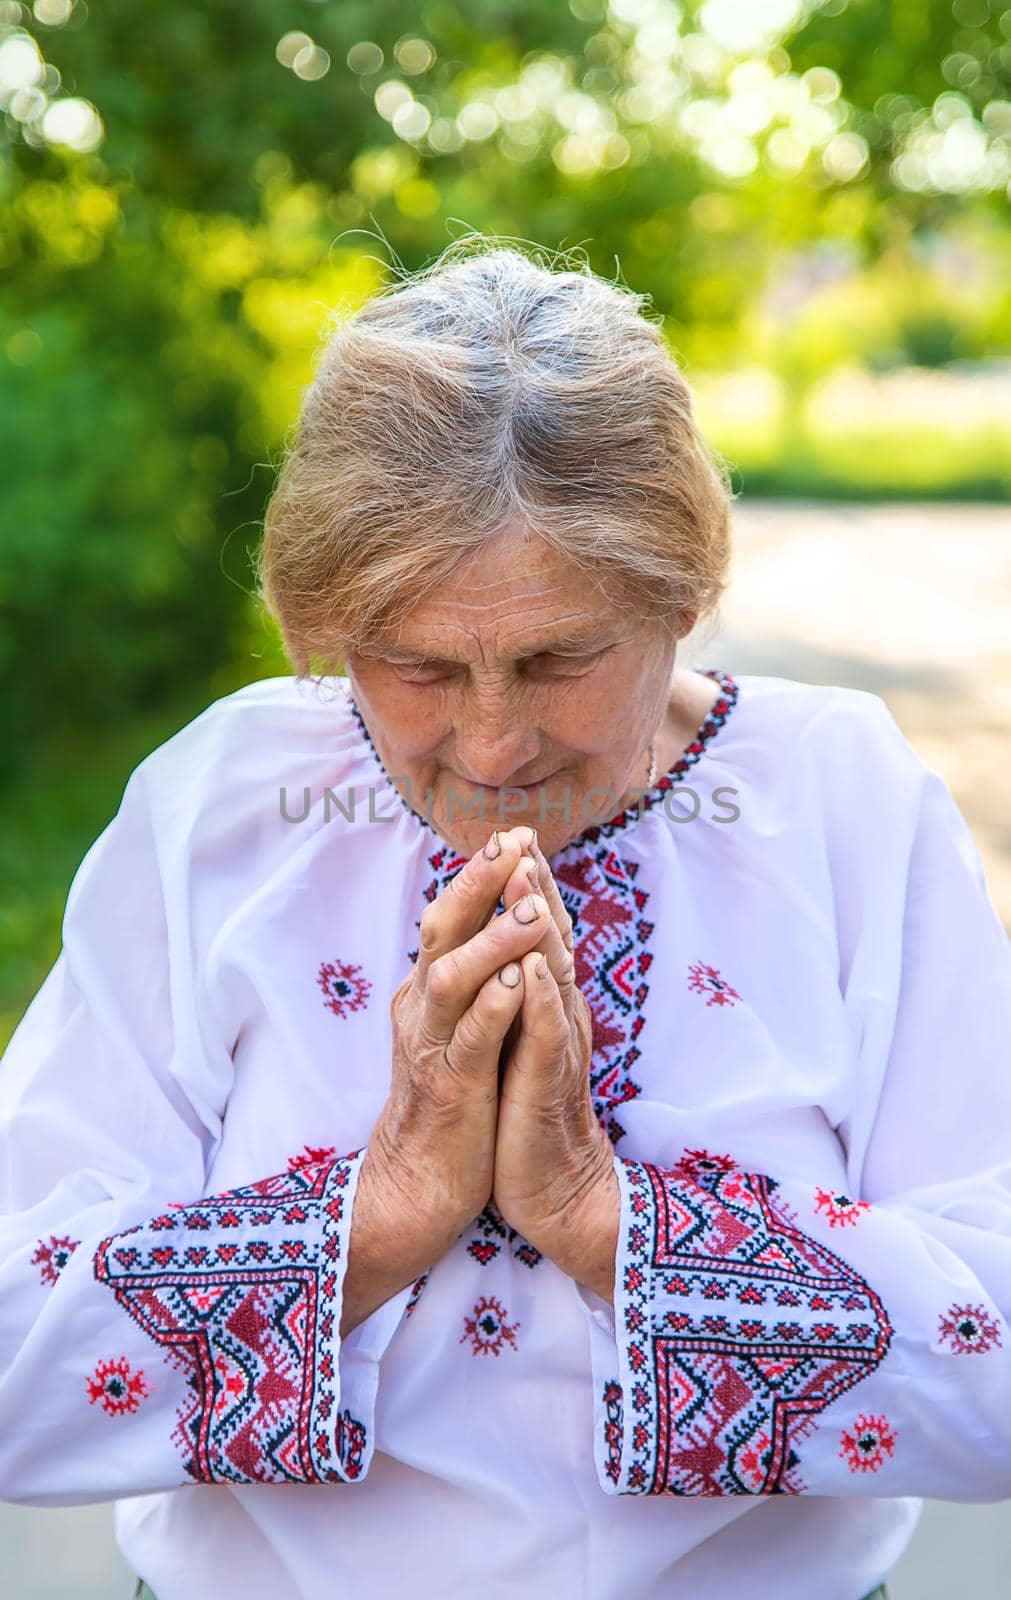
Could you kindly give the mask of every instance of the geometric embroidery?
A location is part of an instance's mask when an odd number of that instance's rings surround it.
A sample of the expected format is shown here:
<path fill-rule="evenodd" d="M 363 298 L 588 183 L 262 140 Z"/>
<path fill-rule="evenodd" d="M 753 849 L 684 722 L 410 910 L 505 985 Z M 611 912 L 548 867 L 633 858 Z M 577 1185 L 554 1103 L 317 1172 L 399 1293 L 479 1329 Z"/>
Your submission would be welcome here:
<path fill-rule="evenodd" d="M 818 1413 L 873 1372 L 887 1354 L 893 1330 L 879 1297 L 852 1267 L 800 1229 L 767 1176 L 726 1168 L 727 1158 L 686 1151 L 674 1172 L 623 1158 L 617 1163 L 622 1194 L 622 1270 L 615 1288 L 616 1329 L 623 1376 L 604 1385 L 604 1470 L 621 1493 L 702 1495 L 804 1493 L 797 1445 L 815 1425 Z"/>
<path fill-rule="evenodd" d="M 831 1227 L 854 1225 L 858 1221 L 861 1214 L 870 1210 L 870 1203 L 855 1199 L 841 1192 L 829 1192 L 817 1186 L 815 1212 L 825 1211 Z"/>
<path fill-rule="evenodd" d="M 614 1110 L 642 1092 L 631 1071 L 641 1052 L 638 1042 L 645 1023 L 644 1006 L 650 989 L 646 977 L 654 957 L 647 947 L 655 924 L 643 915 L 650 895 L 635 883 L 641 863 L 625 861 L 613 843 L 584 848 L 572 861 L 564 850 L 553 872 L 565 907 L 572 921 L 575 981 L 589 1005 L 592 1022 L 592 1048 L 589 1079 L 595 1114 L 615 1145 L 624 1134 Z"/>
<path fill-rule="evenodd" d="M 328 1162 L 333 1160 L 337 1153 L 335 1147 L 312 1147 L 305 1145 L 302 1152 L 288 1158 L 287 1171 L 297 1171 Z"/>
<path fill-rule="evenodd" d="M 464 1317 L 465 1330 L 459 1342 L 462 1343 L 469 1338 L 472 1345 L 472 1354 L 493 1354 L 497 1357 L 502 1349 L 503 1341 L 507 1341 L 513 1349 L 517 1348 L 515 1335 L 519 1324 L 509 1324 L 506 1320 L 506 1308 L 494 1297 L 483 1297 L 478 1300 L 471 1317 Z"/>
<path fill-rule="evenodd" d="M 996 1345 L 1001 1347 L 1000 1325 L 993 1315 L 982 1305 L 952 1305 L 946 1316 L 940 1317 L 939 1336 L 947 1341 L 952 1351 L 959 1354 L 984 1353 Z"/>
<path fill-rule="evenodd" d="M 689 989 L 698 993 L 709 992 L 708 1007 L 715 1004 L 719 1006 L 733 1005 L 741 996 L 724 980 L 720 977 L 719 970 L 702 962 L 695 962 L 689 966 Z"/>
<path fill-rule="evenodd" d="M 499 1254 L 503 1243 L 512 1247 L 512 1255 L 529 1269 L 535 1267 L 542 1258 L 541 1253 L 504 1220 L 494 1203 L 490 1200 L 472 1225 L 477 1231 L 478 1237 L 472 1238 L 467 1247 L 468 1252 L 482 1267 Z"/>
<path fill-rule="evenodd" d="M 356 964 L 339 961 L 321 963 L 316 980 L 323 992 L 325 1005 L 341 1018 L 351 1013 L 364 1008 L 372 987 L 371 981 L 362 974 L 362 969 Z"/>
<path fill-rule="evenodd" d="M 31 1264 L 40 1266 L 40 1280 L 43 1285 L 53 1285 L 79 1243 L 67 1237 L 58 1237 L 50 1235 L 47 1243 L 40 1238 L 31 1259 Z"/>
<path fill-rule="evenodd" d="M 94 1375 L 86 1380 L 89 1404 L 100 1402 L 103 1410 L 110 1415 L 120 1415 L 135 1412 L 148 1393 L 142 1370 L 133 1372 L 126 1358 L 121 1357 L 116 1360 L 101 1361 L 97 1366 Z"/>
<path fill-rule="evenodd" d="M 856 1419 L 852 1435 L 844 1430 L 841 1435 L 841 1448 L 838 1455 L 846 1457 L 851 1472 L 877 1471 L 886 1456 L 894 1456 L 896 1434 L 889 1426 L 886 1417 L 861 1414 Z"/>
<path fill-rule="evenodd" d="M 345 1230 L 345 1192 L 358 1151 L 338 1160 L 297 1169 L 179 1207 L 102 1241 L 94 1257 L 95 1278 L 111 1287 L 119 1303 L 186 1378 L 187 1388 L 173 1435 L 189 1478 L 199 1482 L 341 1482 L 360 1477 L 366 1441 L 363 1425 L 337 1406 L 339 1332 L 334 1313 Z"/>

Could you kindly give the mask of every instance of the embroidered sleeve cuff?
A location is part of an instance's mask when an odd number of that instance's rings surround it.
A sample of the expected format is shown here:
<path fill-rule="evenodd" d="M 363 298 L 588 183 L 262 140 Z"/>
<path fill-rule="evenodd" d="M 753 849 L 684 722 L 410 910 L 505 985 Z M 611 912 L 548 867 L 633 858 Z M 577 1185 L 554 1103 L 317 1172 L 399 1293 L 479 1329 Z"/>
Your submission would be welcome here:
<path fill-rule="evenodd" d="M 94 1274 L 186 1380 L 174 1435 L 188 1479 L 198 1482 L 355 1482 L 366 1475 L 373 1450 L 373 1419 L 379 1360 L 403 1314 L 411 1290 L 406 1289 L 379 1308 L 342 1343 L 339 1332 L 353 1206 L 364 1148 L 347 1156 L 310 1165 L 184 1206 L 106 1239 L 95 1252 Z"/>
<path fill-rule="evenodd" d="M 674 1171 L 616 1157 L 621 1207 L 612 1322 L 600 1297 L 579 1289 L 589 1319 L 594 1400 L 595 1462 L 604 1492 L 703 1495 L 805 1492 L 794 1445 L 826 1406 L 874 1370 L 888 1350 L 892 1330 L 879 1298 L 852 1268 L 796 1227 L 774 1202 L 775 1181 L 726 1166 L 693 1163 L 689 1155 Z"/>

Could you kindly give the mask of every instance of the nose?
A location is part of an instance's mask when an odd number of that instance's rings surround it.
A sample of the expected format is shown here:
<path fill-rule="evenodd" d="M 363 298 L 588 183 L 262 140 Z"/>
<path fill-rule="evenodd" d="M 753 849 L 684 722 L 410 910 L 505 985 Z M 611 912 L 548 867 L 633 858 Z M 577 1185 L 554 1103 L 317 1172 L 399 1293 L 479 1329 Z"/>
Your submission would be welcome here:
<path fill-rule="evenodd" d="M 496 788 L 531 781 L 525 774 L 538 772 L 539 740 L 534 733 L 515 726 L 509 727 L 483 722 L 465 729 L 457 728 L 455 766 L 467 781 Z"/>

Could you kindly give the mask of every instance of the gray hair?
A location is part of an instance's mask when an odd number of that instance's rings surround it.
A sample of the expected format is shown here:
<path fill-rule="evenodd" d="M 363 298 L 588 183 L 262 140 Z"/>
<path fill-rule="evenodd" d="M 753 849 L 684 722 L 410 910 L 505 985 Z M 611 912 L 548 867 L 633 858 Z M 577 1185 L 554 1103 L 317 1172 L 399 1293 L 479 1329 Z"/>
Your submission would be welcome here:
<path fill-rule="evenodd" d="M 280 628 L 297 675 L 309 676 L 313 658 L 331 672 L 345 647 L 384 635 L 424 597 L 443 585 L 460 559 L 517 522 L 533 529 L 599 587 L 612 605 L 655 617 L 681 634 L 715 611 L 729 580 L 731 490 L 727 465 L 698 431 L 690 388 L 649 310 L 649 297 L 599 277 L 580 261 L 473 235 L 453 242 L 430 266 L 392 281 L 352 314 L 334 317 L 266 512 L 257 572 L 261 597 Z"/>

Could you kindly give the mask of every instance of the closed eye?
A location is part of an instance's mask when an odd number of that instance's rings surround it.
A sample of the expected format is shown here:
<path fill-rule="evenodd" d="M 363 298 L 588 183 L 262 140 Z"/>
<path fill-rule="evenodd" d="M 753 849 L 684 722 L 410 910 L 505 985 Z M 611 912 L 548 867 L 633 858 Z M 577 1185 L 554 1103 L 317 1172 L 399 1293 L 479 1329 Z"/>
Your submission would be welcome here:
<path fill-rule="evenodd" d="M 460 669 L 452 664 L 426 663 L 403 664 L 394 662 L 390 664 L 393 670 L 401 681 L 411 683 L 432 683 L 442 681 Z"/>
<path fill-rule="evenodd" d="M 578 676 L 581 670 L 591 667 L 596 660 L 606 653 L 603 649 L 592 652 L 584 653 L 545 653 L 529 658 L 535 669 L 543 669 L 551 675 L 562 676 Z"/>
<path fill-rule="evenodd" d="M 534 676 L 543 675 L 551 677 L 575 677 L 588 670 L 615 646 L 611 645 L 588 652 L 540 652 L 522 659 L 517 664 L 521 672 Z M 388 663 L 402 682 L 424 685 L 448 681 L 454 674 L 468 670 L 462 665 L 453 662 L 420 661 L 412 663 L 394 662 Z"/>

